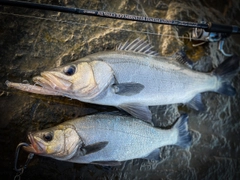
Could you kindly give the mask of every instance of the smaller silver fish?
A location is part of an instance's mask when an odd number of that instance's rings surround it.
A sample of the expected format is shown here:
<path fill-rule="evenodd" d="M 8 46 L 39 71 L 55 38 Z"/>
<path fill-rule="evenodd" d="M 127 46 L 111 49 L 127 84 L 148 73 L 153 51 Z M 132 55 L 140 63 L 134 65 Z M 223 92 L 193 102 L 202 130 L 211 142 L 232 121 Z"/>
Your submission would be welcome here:
<path fill-rule="evenodd" d="M 31 143 L 29 147 L 23 147 L 26 151 L 64 161 L 79 163 L 89 163 L 103 165 L 108 165 L 112 166 L 116 165 L 120 165 L 122 161 L 127 161 L 127 160 L 140 158 L 156 160 L 160 160 L 159 153 L 159 147 L 170 145 L 177 145 L 183 147 L 189 147 L 191 142 L 191 137 L 188 131 L 187 119 L 188 120 L 187 115 L 182 115 L 171 129 L 162 129 L 151 126 L 150 124 L 131 117 L 107 115 L 105 114 L 99 114 L 97 115 L 92 115 L 65 122 L 55 127 L 43 130 L 33 133 L 29 133 L 28 137 Z"/>

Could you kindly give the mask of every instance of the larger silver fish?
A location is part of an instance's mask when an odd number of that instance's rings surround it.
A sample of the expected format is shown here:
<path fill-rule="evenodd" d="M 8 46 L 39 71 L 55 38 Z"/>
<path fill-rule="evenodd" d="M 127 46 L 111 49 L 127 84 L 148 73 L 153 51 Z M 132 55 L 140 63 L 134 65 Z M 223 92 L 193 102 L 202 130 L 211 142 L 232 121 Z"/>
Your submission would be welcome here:
<path fill-rule="evenodd" d="M 146 42 L 136 39 L 134 42 L 121 45 L 114 51 L 102 52 L 90 55 L 71 63 L 49 71 L 42 72 L 40 76 L 33 78 L 37 85 L 14 83 L 7 81 L 7 86 L 34 93 L 50 95 L 60 95 L 86 102 L 104 105 L 115 106 L 124 110 L 138 118 L 150 121 L 152 117 L 148 106 L 162 105 L 180 103 L 188 103 L 194 108 L 198 110 L 202 108 L 200 93 L 207 91 L 212 91 L 228 95 L 235 95 L 235 89 L 231 86 L 230 81 L 237 70 L 239 66 L 239 58 L 235 56 L 231 57 L 226 60 L 216 69 L 211 73 L 203 73 L 192 70 L 176 62 L 172 61 L 165 57 L 157 56 L 150 45 Z"/>
<path fill-rule="evenodd" d="M 167 145 L 176 145 L 188 148 L 191 142 L 191 137 L 188 131 L 187 120 L 187 115 L 182 115 L 172 128 L 165 130 L 153 127 L 148 123 L 142 121 L 131 117 L 117 116 L 103 114 L 101 115 L 92 115 L 65 122 L 55 127 L 33 133 L 29 133 L 29 139 L 32 144 L 24 149 L 39 155 L 46 156 L 56 159 L 66 161 L 80 163 L 90 163 L 104 165 L 118 165 L 123 161 L 139 158 L 144 158 L 154 160 L 160 160 L 158 148 Z"/>

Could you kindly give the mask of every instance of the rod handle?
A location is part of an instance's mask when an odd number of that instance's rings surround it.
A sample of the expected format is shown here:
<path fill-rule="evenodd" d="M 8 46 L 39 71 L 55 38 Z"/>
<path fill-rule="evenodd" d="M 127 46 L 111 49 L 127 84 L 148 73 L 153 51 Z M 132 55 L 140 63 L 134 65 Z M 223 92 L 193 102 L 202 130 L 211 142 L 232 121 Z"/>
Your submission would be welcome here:
<path fill-rule="evenodd" d="M 240 33 L 240 28 L 238 26 L 230 25 L 225 25 L 213 23 L 209 22 L 208 24 L 208 28 L 206 29 L 205 30 L 205 31 L 210 32 L 225 33 L 231 34 L 234 33 L 232 34 L 236 33 Z"/>

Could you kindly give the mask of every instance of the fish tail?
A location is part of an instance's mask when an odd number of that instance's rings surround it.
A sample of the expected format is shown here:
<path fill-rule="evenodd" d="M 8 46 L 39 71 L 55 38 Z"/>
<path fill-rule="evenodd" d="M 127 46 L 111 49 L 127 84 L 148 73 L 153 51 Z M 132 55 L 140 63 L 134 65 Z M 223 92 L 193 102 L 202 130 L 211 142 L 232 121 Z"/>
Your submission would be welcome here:
<path fill-rule="evenodd" d="M 178 130 L 178 137 L 176 145 L 180 146 L 184 148 L 186 148 L 190 146 L 191 144 L 192 138 L 188 130 L 188 115 L 186 114 L 182 114 L 178 120 L 175 124 L 173 128 L 179 129 Z"/>
<path fill-rule="evenodd" d="M 220 87 L 215 91 L 217 92 L 225 95 L 232 96 L 236 94 L 236 92 L 235 88 L 231 85 L 231 81 L 238 71 L 239 69 L 239 63 L 240 61 L 238 56 L 234 55 L 234 56 L 228 58 L 224 61 L 214 70 L 213 70 L 212 74 L 218 77 L 220 81 Z"/>

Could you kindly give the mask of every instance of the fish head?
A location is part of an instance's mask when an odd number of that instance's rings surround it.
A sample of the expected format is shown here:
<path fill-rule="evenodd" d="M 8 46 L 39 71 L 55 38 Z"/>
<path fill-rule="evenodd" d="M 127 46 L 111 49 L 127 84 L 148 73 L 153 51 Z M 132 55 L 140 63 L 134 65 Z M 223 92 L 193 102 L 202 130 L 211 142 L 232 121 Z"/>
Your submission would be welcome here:
<path fill-rule="evenodd" d="M 83 143 L 81 139 L 73 126 L 66 126 L 60 125 L 53 128 L 51 128 L 31 133 L 28 134 L 28 138 L 31 144 L 29 146 L 25 146 L 24 149 L 29 152 L 44 156 L 61 159 L 68 159 L 72 157 L 76 152 L 78 148 L 82 146 Z"/>
<path fill-rule="evenodd" d="M 77 62 L 62 66 L 54 69 L 50 71 L 41 72 L 41 76 L 34 77 L 33 80 L 35 83 L 49 90 L 56 91 L 64 96 L 70 97 L 70 98 L 82 100 L 86 99 L 90 99 L 94 98 L 102 92 L 114 81 L 114 77 L 113 72 L 110 66 L 106 63 L 102 61 L 92 61 L 88 62 L 81 62 L 77 63 Z"/>

